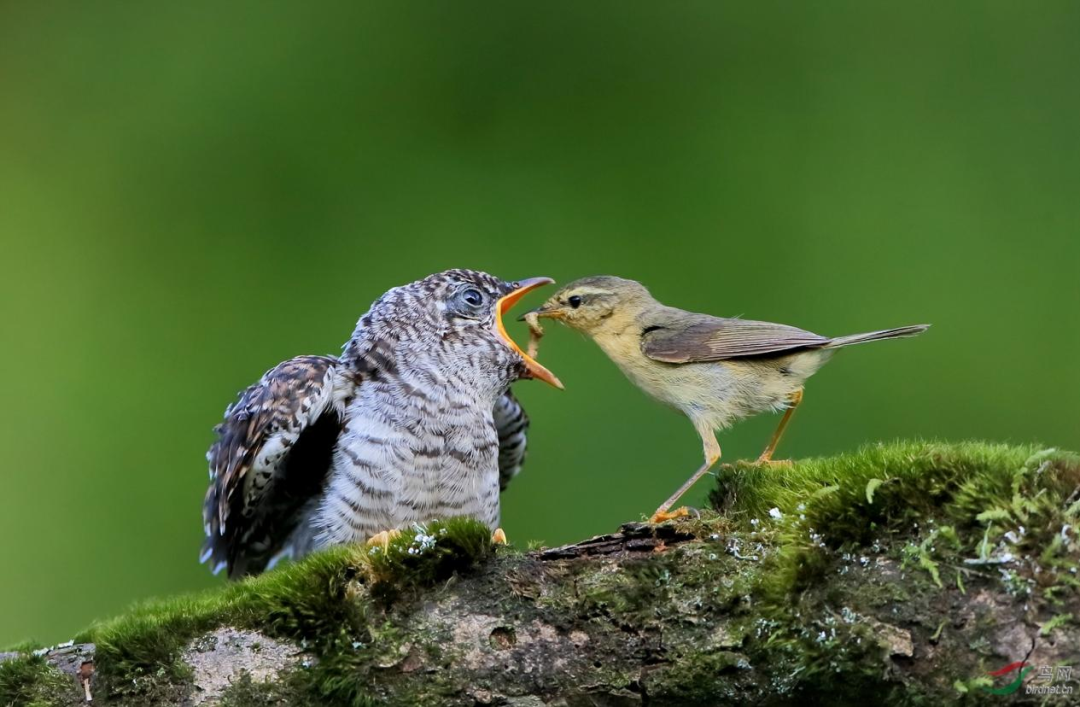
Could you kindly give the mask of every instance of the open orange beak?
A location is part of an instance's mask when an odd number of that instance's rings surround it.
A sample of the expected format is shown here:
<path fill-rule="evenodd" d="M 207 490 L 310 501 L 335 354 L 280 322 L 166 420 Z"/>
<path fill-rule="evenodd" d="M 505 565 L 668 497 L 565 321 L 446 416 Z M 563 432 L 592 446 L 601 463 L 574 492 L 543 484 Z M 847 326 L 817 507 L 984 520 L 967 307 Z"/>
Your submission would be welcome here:
<path fill-rule="evenodd" d="M 528 292 L 541 286 L 554 283 L 551 278 L 539 277 L 518 281 L 518 288 L 498 300 L 496 304 L 495 320 L 496 332 L 508 346 L 522 357 L 530 377 L 541 380 L 558 389 L 564 389 L 563 385 L 559 379 L 547 369 L 532 358 L 515 343 L 505 330 L 502 319 L 503 314 Z"/>

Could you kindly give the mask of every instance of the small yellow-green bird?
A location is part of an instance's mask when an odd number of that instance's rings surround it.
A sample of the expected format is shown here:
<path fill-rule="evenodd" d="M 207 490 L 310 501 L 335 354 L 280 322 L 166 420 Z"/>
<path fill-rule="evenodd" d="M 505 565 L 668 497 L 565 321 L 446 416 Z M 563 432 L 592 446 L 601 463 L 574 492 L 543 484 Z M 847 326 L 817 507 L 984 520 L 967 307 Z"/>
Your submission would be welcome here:
<path fill-rule="evenodd" d="M 705 463 L 652 515 L 652 523 L 687 514 L 685 507 L 669 514 L 669 509 L 722 455 L 714 433 L 743 418 L 767 411 L 786 410 L 768 446 L 758 458 L 758 463 L 774 463 L 772 457 L 795 408 L 802 400 L 804 382 L 841 347 L 878 340 L 912 336 L 922 333 L 930 325 L 916 325 L 833 338 L 829 338 L 786 325 L 694 313 L 661 304 L 638 282 L 611 276 L 594 276 L 577 280 L 561 288 L 548 301 L 522 318 L 553 318 L 591 337 L 632 382 L 654 398 L 688 416 L 703 440 Z"/>

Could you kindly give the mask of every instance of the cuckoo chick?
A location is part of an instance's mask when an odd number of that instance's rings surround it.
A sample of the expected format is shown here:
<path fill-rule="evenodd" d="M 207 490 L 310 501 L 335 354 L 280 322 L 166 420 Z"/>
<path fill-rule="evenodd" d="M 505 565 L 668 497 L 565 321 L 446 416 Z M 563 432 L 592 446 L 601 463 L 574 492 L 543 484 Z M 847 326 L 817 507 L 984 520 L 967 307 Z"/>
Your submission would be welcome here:
<path fill-rule="evenodd" d="M 537 378 L 561 389 L 559 379 L 519 348 L 505 332 L 501 317 L 525 292 L 554 281 L 544 277 L 510 283 L 477 271 L 450 270 L 386 292 L 360 319 L 340 358 L 310 355 L 293 358 L 274 367 L 229 406 L 208 454 L 211 482 L 204 503 L 205 542 L 202 560 L 234 577 L 261 572 L 280 556 L 297 557 L 324 546 L 367 540 L 382 532 L 437 518 L 472 516 L 488 525 L 499 539 L 500 492 L 521 468 L 525 453 L 528 417 L 508 388 L 519 378 Z"/>

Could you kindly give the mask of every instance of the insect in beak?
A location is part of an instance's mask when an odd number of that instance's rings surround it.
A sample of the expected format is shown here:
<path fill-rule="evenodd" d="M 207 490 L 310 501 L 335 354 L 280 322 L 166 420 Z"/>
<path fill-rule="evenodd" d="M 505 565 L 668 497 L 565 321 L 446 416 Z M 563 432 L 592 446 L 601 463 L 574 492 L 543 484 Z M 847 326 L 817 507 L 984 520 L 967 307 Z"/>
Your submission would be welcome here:
<path fill-rule="evenodd" d="M 528 292 L 541 286 L 555 283 L 551 278 L 539 277 L 519 281 L 515 284 L 517 288 L 498 300 L 496 304 L 495 321 L 496 333 L 507 345 L 524 359 L 525 365 L 530 377 L 541 380 L 558 389 L 564 389 L 563 384 L 556 376 L 530 356 L 517 345 L 506 332 L 502 319 L 503 314 Z"/>
<path fill-rule="evenodd" d="M 564 310 L 556 306 L 549 306 L 548 302 L 545 304 L 519 316 L 516 320 L 525 322 L 528 315 L 535 314 L 541 318 L 549 318 L 559 320 L 564 319 Z"/>

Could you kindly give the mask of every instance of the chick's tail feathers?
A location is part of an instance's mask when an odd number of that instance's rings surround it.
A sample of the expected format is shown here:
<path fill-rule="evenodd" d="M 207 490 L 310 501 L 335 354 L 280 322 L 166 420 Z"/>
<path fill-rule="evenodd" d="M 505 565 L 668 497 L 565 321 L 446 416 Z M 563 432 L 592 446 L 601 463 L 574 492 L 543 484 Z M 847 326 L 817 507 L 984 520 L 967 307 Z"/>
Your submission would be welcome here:
<path fill-rule="evenodd" d="M 837 337 L 830 340 L 823 348 L 836 348 L 880 340 L 915 336 L 922 333 L 928 329 L 930 325 L 912 325 L 903 327 L 845 336 Z"/>

